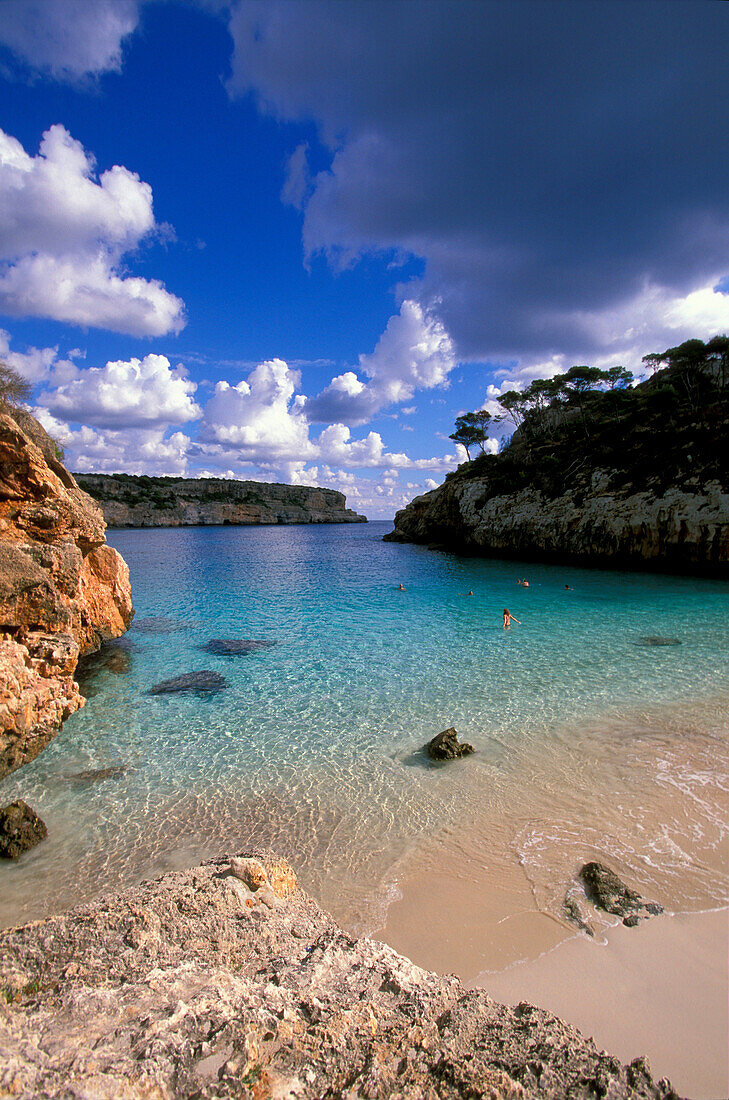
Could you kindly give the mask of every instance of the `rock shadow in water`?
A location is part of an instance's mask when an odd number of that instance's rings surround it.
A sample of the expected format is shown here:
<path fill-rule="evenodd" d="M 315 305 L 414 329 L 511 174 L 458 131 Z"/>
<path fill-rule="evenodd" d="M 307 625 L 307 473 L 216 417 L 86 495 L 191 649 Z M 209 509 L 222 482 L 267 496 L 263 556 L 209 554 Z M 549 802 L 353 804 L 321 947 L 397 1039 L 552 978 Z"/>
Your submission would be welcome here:
<path fill-rule="evenodd" d="M 224 689 L 227 685 L 225 678 L 215 671 L 209 670 L 201 670 L 188 673 L 156 684 L 149 690 L 149 694 L 154 695 L 175 694 L 188 692 L 203 693 L 213 693 Z"/>
<path fill-rule="evenodd" d="M 683 644 L 679 638 L 651 635 L 649 636 L 642 636 L 632 644 L 639 646 L 650 647 L 665 647 L 678 646 Z"/>
<path fill-rule="evenodd" d="M 146 634 L 170 634 L 184 631 L 188 629 L 191 624 L 179 621 L 171 618 L 160 616 L 153 616 L 133 620 L 130 630 Z"/>
<path fill-rule="evenodd" d="M 240 656 L 267 649 L 277 645 L 275 641 L 244 639 L 210 639 L 202 648 L 209 653 L 220 656 Z"/>
<path fill-rule="evenodd" d="M 76 784 L 91 784 L 105 780 L 114 778 L 115 779 L 123 776 L 134 769 L 130 769 L 127 765 L 120 764 L 94 769 L 90 769 L 75 773 L 68 774 L 61 777 L 65 781 Z"/>

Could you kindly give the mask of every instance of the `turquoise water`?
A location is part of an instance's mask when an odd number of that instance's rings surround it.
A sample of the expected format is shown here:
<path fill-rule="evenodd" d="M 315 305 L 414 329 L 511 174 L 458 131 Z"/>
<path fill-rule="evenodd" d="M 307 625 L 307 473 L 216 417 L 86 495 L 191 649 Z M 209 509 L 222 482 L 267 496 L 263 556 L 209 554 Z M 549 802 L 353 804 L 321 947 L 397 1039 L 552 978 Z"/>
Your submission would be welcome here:
<path fill-rule="evenodd" d="M 261 839 L 289 856 L 305 882 L 340 919 L 357 928 L 375 928 L 407 857 L 447 829 L 472 825 L 482 844 L 498 844 L 533 881 L 540 905 L 554 905 L 548 877 L 579 858 L 581 850 L 611 851 L 623 866 L 653 867 L 654 887 L 672 907 L 707 907 L 726 898 L 725 849 L 729 643 L 729 586 L 718 581 L 487 561 L 381 542 L 388 523 L 325 527 L 205 528 L 111 531 L 108 538 L 130 564 L 137 627 L 88 667 L 81 684 L 88 700 L 39 759 L 0 783 L 0 802 L 23 796 L 49 824 L 49 839 L 17 863 L 0 868 L 0 923 L 11 924 L 52 911 L 98 892 Z M 431 767 L 415 750 L 451 724 L 478 754 L 446 767 Z M 223 675 L 228 686 L 217 694 L 149 695 L 157 682 L 203 668 Z M 215 656 L 202 648 L 212 638 L 264 640 L 276 644 L 244 656 Z M 73 777 L 109 766 L 121 771 L 105 778 Z M 505 606 L 523 623 L 503 631 Z M 673 640 L 681 644 L 646 644 L 645 638 Z M 531 587 L 515 584 L 525 571 Z"/>

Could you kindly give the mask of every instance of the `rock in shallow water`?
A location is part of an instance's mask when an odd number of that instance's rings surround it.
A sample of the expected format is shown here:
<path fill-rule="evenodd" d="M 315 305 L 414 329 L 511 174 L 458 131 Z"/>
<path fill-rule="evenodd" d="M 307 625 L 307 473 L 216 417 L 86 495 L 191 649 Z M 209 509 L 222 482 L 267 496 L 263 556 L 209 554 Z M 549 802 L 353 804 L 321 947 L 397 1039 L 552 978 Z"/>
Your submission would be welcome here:
<path fill-rule="evenodd" d="M 47 826 L 23 800 L 17 800 L 0 810 L 0 857 L 15 860 L 47 837 Z"/>
<path fill-rule="evenodd" d="M 607 912 L 621 917 L 624 925 L 634 927 L 640 920 L 663 912 L 663 907 L 656 902 L 646 902 L 641 895 L 626 886 L 615 872 L 601 863 L 595 861 L 584 865 L 579 874 L 585 886 L 587 897 L 599 908 Z"/>
<path fill-rule="evenodd" d="M 204 647 L 207 652 L 215 655 L 228 656 L 236 656 L 245 655 L 273 647 L 276 643 L 272 641 L 245 639 L 210 639 Z"/>
<path fill-rule="evenodd" d="M 149 693 L 154 695 L 190 692 L 215 692 L 224 689 L 227 685 L 225 678 L 215 671 L 207 670 L 192 672 L 158 683 L 150 689 Z"/>
<path fill-rule="evenodd" d="M 426 751 L 431 759 L 440 761 L 454 759 L 474 753 L 474 747 L 468 743 L 458 741 L 458 736 L 455 728 L 451 727 L 432 738 L 426 747 Z"/>
<path fill-rule="evenodd" d="M 153 616 L 133 620 L 133 631 L 144 633 L 148 633 L 169 634 L 183 631 L 188 628 L 188 624 L 170 618 L 159 616 Z"/>
<path fill-rule="evenodd" d="M 674 637 L 654 636 L 641 636 L 635 644 L 650 647 L 665 647 L 680 646 L 682 643 L 680 639 Z"/>
<path fill-rule="evenodd" d="M 90 769 L 64 776 L 63 778 L 70 782 L 91 784 L 112 778 L 119 778 L 127 773 L 128 769 L 126 765 L 110 765 L 110 766 L 94 769 Z"/>

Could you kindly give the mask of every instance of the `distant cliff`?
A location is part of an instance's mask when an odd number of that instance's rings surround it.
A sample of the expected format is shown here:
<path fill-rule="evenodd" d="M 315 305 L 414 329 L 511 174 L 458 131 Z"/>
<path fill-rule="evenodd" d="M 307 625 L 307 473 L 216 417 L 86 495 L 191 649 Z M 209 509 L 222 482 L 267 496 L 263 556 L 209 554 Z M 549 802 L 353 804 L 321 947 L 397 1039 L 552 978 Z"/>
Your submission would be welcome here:
<path fill-rule="evenodd" d="M 571 562 L 604 567 L 729 575 L 729 390 L 713 376 L 695 378 L 687 399 L 686 375 L 668 369 L 635 388 L 580 394 L 580 404 L 556 401 L 544 411 L 532 410 L 501 454 L 480 456 L 448 476 L 443 486 L 417 498 L 395 516 L 395 529 L 385 540 L 438 544 L 472 553 L 527 560 Z"/>
<path fill-rule="evenodd" d="M 331 524 L 366 522 L 366 518 L 347 508 L 344 494 L 328 489 L 270 483 L 221 479 L 190 479 L 126 475 L 77 474 L 79 485 L 98 502 L 109 527 L 162 527 L 208 525 Z"/>
<path fill-rule="evenodd" d="M 128 568 L 118 552 L 105 544 L 105 525 L 99 507 L 85 494 L 59 460 L 56 446 L 38 422 L 23 409 L 0 410 L 0 777 L 34 758 L 48 743 L 67 716 L 84 704 L 74 677 L 79 655 L 97 650 L 103 641 L 123 634 L 133 617 Z"/>

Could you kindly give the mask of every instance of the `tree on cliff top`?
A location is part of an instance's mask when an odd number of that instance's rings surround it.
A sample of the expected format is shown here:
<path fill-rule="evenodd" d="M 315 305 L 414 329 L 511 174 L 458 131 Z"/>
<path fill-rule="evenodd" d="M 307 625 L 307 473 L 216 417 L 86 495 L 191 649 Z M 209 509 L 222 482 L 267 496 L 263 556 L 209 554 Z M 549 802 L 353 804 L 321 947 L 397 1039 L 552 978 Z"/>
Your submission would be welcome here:
<path fill-rule="evenodd" d="M 30 397 L 32 388 L 29 382 L 25 379 L 15 370 L 4 362 L 0 362 L 0 410 L 8 406 L 14 407 Z"/>
<path fill-rule="evenodd" d="M 488 439 L 487 426 L 491 419 L 491 414 L 485 410 L 479 410 L 475 412 L 468 412 L 456 419 L 456 430 L 449 438 L 464 446 L 469 462 L 470 458 L 469 447 L 479 445 L 481 452 L 485 454 L 485 444 Z"/>

